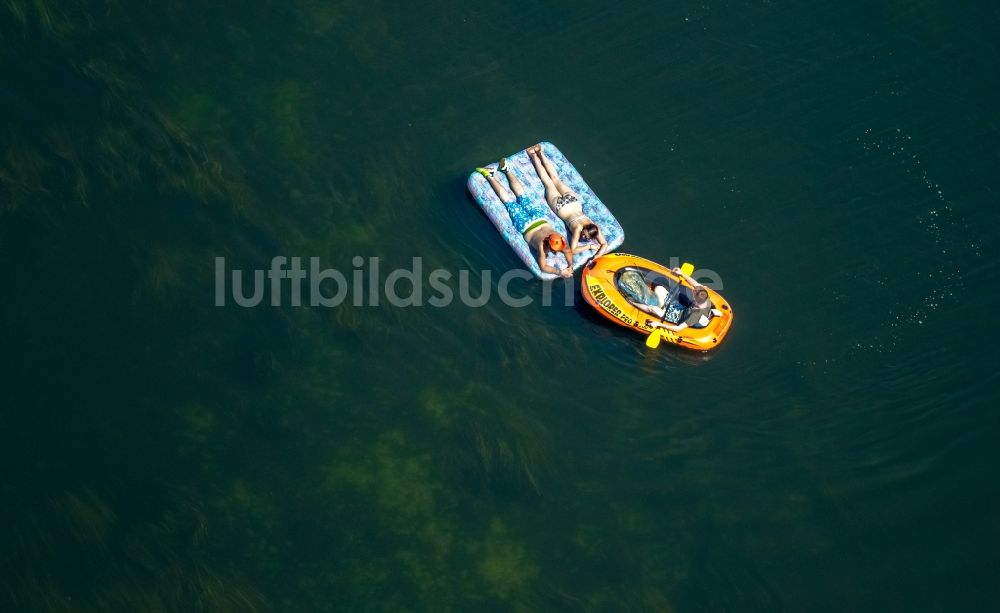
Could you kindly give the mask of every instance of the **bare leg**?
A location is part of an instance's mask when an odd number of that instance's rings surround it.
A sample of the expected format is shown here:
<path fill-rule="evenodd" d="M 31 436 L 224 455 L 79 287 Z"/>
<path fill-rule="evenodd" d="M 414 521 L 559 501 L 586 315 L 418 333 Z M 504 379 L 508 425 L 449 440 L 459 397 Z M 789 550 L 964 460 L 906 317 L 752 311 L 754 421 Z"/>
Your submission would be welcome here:
<path fill-rule="evenodd" d="M 541 161 L 539 156 L 533 148 L 529 148 L 528 153 L 535 167 L 537 174 L 545 187 L 547 200 L 551 206 L 559 196 L 561 194 Z"/>
<path fill-rule="evenodd" d="M 657 285 L 654 289 L 654 293 L 657 297 L 657 301 L 658 305 L 661 309 L 665 307 L 665 304 L 668 297 L 668 291 L 664 286 Z"/>
<path fill-rule="evenodd" d="M 486 178 L 502 202 L 508 202 L 515 199 L 514 198 L 497 178 L 494 174 Z"/>
<path fill-rule="evenodd" d="M 545 156 L 544 151 L 540 144 L 536 146 L 538 152 L 538 156 L 541 160 L 545 169 L 558 190 L 560 194 L 565 194 L 573 191 L 559 178 L 557 170 L 549 159 Z"/>
<path fill-rule="evenodd" d="M 658 318 L 664 318 L 665 312 L 663 308 L 643 304 L 635 303 L 631 303 L 640 310 L 647 313 L 655 316 Z"/>
<path fill-rule="evenodd" d="M 662 286 L 658 285 L 653 288 L 654 295 L 657 297 L 657 305 L 655 306 L 639 303 L 632 302 L 633 305 L 642 311 L 662 319 L 664 317 L 665 313 L 666 302 L 668 297 L 668 290 Z"/>
<path fill-rule="evenodd" d="M 508 165 L 505 173 L 512 190 L 513 190 L 515 196 L 521 196 L 525 191 L 523 185 L 518 178 L 511 167 Z"/>

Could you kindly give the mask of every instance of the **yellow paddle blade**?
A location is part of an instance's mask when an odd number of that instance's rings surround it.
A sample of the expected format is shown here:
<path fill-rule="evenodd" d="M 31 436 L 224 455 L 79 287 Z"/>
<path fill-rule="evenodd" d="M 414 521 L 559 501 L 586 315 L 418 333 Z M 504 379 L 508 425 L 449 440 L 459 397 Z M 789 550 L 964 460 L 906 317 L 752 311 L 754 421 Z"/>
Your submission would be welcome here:
<path fill-rule="evenodd" d="M 647 347 L 654 349 L 658 347 L 660 343 L 661 339 L 661 333 L 657 330 L 655 330 L 648 335 L 645 343 Z"/>
<path fill-rule="evenodd" d="M 693 264 L 686 262 L 681 265 L 681 270 L 683 274 L 688 276 L 692 275 L 695 269 Z"/>

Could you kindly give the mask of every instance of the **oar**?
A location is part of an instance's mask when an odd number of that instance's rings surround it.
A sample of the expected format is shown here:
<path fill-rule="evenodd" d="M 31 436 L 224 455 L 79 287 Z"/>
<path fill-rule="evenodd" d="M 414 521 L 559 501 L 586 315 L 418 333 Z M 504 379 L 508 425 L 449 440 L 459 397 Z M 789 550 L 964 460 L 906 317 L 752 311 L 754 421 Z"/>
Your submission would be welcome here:
<path fill-rule="evenodd" d="M 646 342 L 646 346 L 652 349 L 658 348 L 663 337 L 676 343 L 677 336 L 673 331 L 665 330 L 661 328 L 655 328 L 647 337 Z M 679 292 L 683 283 L 683 278 L 678 278 L 676 287 L 666 299 L 663 306 L 664 311 L 673 300 Z M 681 265 L 681 271 L 683 275 L 690 276 L 694 271 L 694 265 L 686 262 Z"/>

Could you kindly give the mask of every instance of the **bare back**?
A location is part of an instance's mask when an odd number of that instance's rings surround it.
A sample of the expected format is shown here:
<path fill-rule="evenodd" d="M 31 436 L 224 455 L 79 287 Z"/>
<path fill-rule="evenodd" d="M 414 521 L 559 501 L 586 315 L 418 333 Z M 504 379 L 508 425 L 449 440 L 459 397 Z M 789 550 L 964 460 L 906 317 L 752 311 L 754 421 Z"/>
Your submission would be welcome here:
<path fill-rule="evenodd" d="M 545 238 L 555 231 L 552 225 L 547 222 L 539 226 L 530 230 L 524 236 L 525 241 L 527 242 L 533 253 L 537 252 Z"/>

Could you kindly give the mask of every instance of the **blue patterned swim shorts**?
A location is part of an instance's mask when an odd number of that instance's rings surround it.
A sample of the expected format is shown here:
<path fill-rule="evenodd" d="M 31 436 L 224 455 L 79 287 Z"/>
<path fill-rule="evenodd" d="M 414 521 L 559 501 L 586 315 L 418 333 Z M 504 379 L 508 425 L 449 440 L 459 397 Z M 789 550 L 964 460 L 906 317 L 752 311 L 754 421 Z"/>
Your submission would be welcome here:
<path fill-rule="evenodd" d="M 531 201 L 526 195 L 522 194 L 514 201 L 504 203 L 508 211 L 514 227 L 517 232 L 522 234 L 533 225 L 540 221 L 547 221 L 546 210 L 540 205 Z"/>

